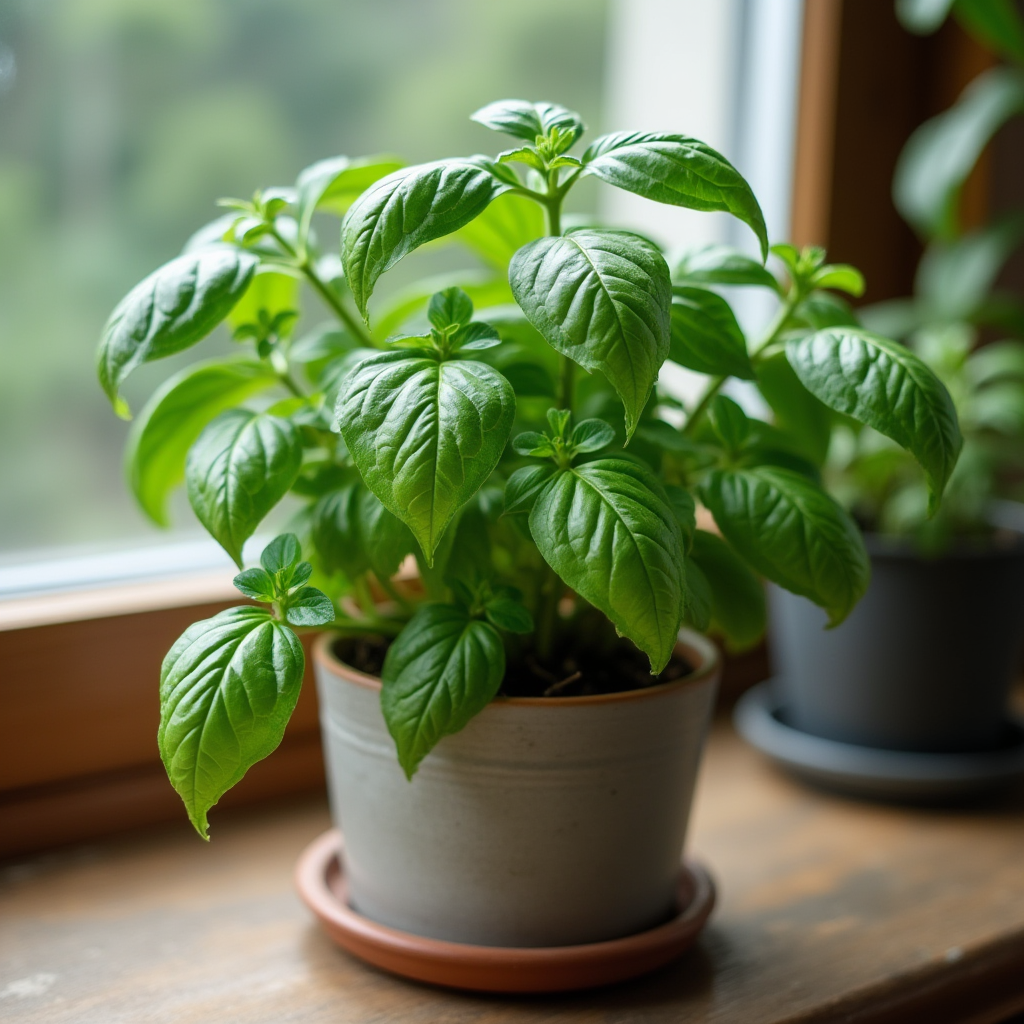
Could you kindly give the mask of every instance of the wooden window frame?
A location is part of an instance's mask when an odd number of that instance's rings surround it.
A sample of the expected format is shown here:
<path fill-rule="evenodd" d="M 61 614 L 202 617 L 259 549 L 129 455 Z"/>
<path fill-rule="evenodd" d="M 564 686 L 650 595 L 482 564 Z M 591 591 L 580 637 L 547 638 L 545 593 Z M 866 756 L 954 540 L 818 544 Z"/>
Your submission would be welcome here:
<path fill-rule="evenodd" d="M 230 571 L 157 581 L 109 586 L 90 591 L 59 593 L 0 602 L 0 857 L 9 857 L 182 816 L 180 801 L 167 782 L 155 743 L 159 713 L 157 685 L 160 663 L 170 645 L 190 623 L 244 601 L 231 585 Z M 302 694 L 281 746 L 223 798 L 219 806 L 236 806 L 323 788 L 324 780 L 316 702 L 309 656 Z M 312 637 L 304 638 L 307 654 Z"/>

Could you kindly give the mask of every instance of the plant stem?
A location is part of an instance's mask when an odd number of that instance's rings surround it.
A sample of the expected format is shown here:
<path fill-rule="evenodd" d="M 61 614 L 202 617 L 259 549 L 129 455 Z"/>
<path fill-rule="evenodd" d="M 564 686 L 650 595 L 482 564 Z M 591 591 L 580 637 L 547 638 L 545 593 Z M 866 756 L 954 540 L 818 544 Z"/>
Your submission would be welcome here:
<path fill-rule="evenodd" d="M 397 636 L 404 627 L 404 623 L 381 618 L 369 619 L 344 618 L 338 618 L 324 626 L 315 628 L 351 635 L 381 634 L 388 636 Z"/>
<path fill-rule="evenodd" d="M 547 234 L 554 236 L 559 236 L 562 234 L 561 225 L 561 207 L 562 197 L 556 192 L 549 192 L 544 203 L 546 218 Z"/>
<path fill-rule="evenodd" d="M 294 379 L 290 372 L 279 372 L 277 375 L 282 385 L 286 388 L 296 397 L 308 400 L 308 397 Z"/>
<path fill-rule="evenodd" d="M 561 206 L 565 191 L 557 186 L 557 169 L 548 172 L 548 191 L 542 198 L 546 219 L 547 233 L 552 236 L 561 236 Z M 575 365 L 569 357 L 562 355 L 560 359 L 560 369 L 558 399 L 559 407 L 571 411 L 573 407 L 574 371 Z"/>
<path fill-rule="evenodd" d="M 558 393 L 559 408 L 573 411 L 574 386 L 574 374 L 575 364 L 569 357 L 562 355 L 560 361 L 559 395 Z"/>
<path fill-rule="evenodd" d="M 766 331 L 764 337 L 755 347 L 750 354 L 751 361 L 757 360 L 778 338 L 792 313 L 803 297 L 802 290 L 793 285 L 788 293 Z M 690 414 L 681 432 L 685 436 L 691 436 L 713 400 L 727 380 L 728 376 L 717 376 L 710 379 L 707 386 Z"/>
<path fill-rule="evenodd" d="M 380 347 L 356 318 L 344 305 L 339 298 L 318 276 L 307 258 L 299 263 L 299 268 L 313 287 L 325 302 L 335 313 L 354 337 L 365 347 Z"/>
<path fill-rule="evenodd" d="M 540 591 L 540 601 L 538 612 L 535 639 L 537 657 L 542 664 L 547 663 L 552 657 L 557 634 L 559 617 L 558 606 L 564 587 L 560 578 L 552 568 L 548 567 Z"/>
<path fill-rule="evenodd" d="M 565 586 L 555 571 L 548 566 L 540 590 L 540 605 L 537 618 L 536 649 L 538 659 L 543 663 L 552 657 L 558 629 L 558 605 Z M 559 190 L 557 184 L 557 169 L 548 173 L 548 191 L 543 200 L 548 235 L 561 236 L 561 207 L 564 191 Z M 558 398 L 559 407 L 572 412 L 574 393 L 574 362 L 563 354 L 560 358 L 560 368 Z"/>
<path fill-rule="evenodd" d="M 274 228 L 270 233 L 284 251 L 296 261 L 296 265 L 324 301 L 333 311 L 357 340 L 365 347 L 379 347 L 363 326 L 344 305 L 339 298 L 318 275 L 306 254 L 300 258 L 292 245 Z"/>

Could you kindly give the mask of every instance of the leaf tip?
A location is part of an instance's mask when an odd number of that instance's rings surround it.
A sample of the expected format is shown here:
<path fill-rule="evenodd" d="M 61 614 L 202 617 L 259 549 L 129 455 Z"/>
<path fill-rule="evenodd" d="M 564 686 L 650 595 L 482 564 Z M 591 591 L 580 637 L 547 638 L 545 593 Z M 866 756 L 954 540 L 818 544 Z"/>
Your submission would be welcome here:
<path fill-rule="evenodd" d="M 408 783 L 412 783 L 414 777 L 417 772 L 424 755 L 417 755 L 411 751 L 403 751 L 399 749 L 398 756 L 399 762 Z"/>
<path fill-rule="evenodd" d="M 828 615 L 829 619 L 826 629 L 831 630 L 836 628 L 842 624 L 847 618 L 852 610 L 853 605 L 841 608 L 832 607 L 825 609 Z"/>
<path fill-rule="evenodd" d="M 186 809 L 190 821 L 200 838 L 206 842 L 210 842 L 209 827 L 206 810 L 192 809 L 186 803 Z"/>

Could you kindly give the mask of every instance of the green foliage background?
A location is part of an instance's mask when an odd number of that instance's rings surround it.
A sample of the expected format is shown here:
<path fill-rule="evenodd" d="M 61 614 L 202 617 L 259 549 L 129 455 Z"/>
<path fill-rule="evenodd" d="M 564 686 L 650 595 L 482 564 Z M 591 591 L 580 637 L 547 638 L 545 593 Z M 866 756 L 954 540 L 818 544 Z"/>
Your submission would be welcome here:
<path fill-rule="evenodd" d="M 490 147 L 489 133 L 464 115 L 497 95 L 557 96 L 600 131 L 606 2 L 597 0 L 294 0 L 6 0 L 0 7 L 0 67 L 13 67 L 0 80 L 0 550 L 141 537 L 154 533 L 123 486 L 121 463 L 126 426 L 112 418 L 91 372 L 96 340 L 111 306 L 142 276 L 177 253 L 192 229 L 219 214 L 210 197 L 248 194 L 260 184 L 292 182 L 299 169 L 325 155 L 396 151 L 410 163 Z M 390 275 L 384 292 L 431 271 L 473 263 L 470 257 L 453 250 L 417 253 Z M 135 410 L 178 362 L 140 369 L 125 391 Z M 230 347 L 223 328 L 203 349 L 208 356 Z M 324 222 L 323 248 L 336 249 L 337 221 Z M 198 533 L 192 515 L 178 514 L 174 526 Z M 593 205 L 594 189 L 575 190 L 577 204 Z"/>

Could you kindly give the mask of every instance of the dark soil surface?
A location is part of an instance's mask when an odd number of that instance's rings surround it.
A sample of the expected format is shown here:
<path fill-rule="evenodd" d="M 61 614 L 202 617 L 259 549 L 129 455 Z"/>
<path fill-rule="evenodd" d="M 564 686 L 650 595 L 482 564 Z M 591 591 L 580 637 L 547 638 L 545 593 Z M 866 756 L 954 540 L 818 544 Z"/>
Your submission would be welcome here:
<path fill-rule="evenodd" d="M 501 690 L 501 695 L 519 697 L 563 697 L 597 695 L 637 690 L 683 678 L 694 671 L 684 657 L 675 656 L 663 672 L 655 678 L 650 674 L 648 658 L 627 641 L 587 643 L 581 639 L 568 643 L 547 663 L 541 665 L 529 651 L 510 658 Z M 375 676 L 380 676 L 390 639 L 376 636 L 341 638 L 333 646 L 335 656 L 358 671 Z"/>
<path fill-rule="evenodd" d="M 366 636 L 364 637 L 343 637 L 333 642 L 332 653 L 341 661 L 364 674 L 380 677 L 385 656 L 391 642 L 390 638 L 379 636 Z"/>

